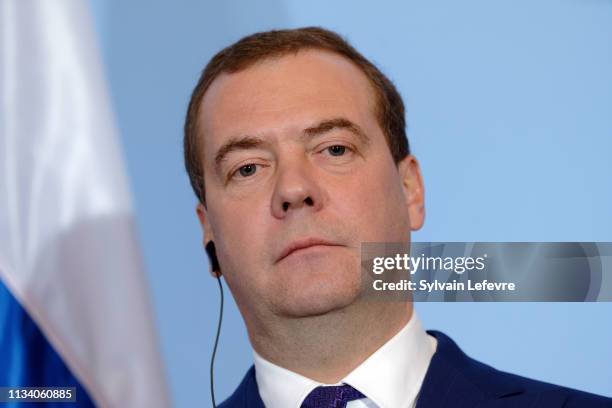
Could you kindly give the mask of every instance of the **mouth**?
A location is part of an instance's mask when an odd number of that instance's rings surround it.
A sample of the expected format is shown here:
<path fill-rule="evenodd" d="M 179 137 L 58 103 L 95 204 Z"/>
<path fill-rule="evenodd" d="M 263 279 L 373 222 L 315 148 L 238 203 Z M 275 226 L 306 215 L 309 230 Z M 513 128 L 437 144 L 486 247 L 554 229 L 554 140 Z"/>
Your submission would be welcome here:
<path fill-rule="evenodd" d="M 305 239 L 297 240 L 290 243 L 281 253 L 281 254 L 275 262 L 276 264 L 296 252 L 306 249 L 316 247 L 333 247 L 342 246 L 342 245 L 325 240 L 317 238 L 307 238 Z"/>

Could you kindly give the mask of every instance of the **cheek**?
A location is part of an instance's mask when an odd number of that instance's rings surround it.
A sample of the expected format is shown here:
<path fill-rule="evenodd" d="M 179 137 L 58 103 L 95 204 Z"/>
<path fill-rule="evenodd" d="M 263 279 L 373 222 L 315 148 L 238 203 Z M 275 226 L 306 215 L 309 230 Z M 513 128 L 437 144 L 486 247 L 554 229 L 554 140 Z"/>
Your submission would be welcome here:
<path fill-rule="evenodd" d="M 373 166 L 367 172 L 363 172 L 346 186 L 343 196 L 347 198 L 344 205 L 349 206 L 352 220 L 357 224 L 358 232 L 361 242 L 393 242 L 402 241 L 408 238 L 409 230 L 408 214 L 402 187 L 397 170 L 393 164 L 389 166 Z"/>
<path fill-rule="evenodd" d="M 264 222 L 267 216 L 261 212 L 268 210 L 247 201 L 229 202 L 220 203 L 219 210 L 212 218 L 219 221 L 211 223 L 214 232 L 220 262 L 226 266 L 224 273 L 245 276 L 255 270 L 261 264 L 266 247 L 266 241 L 262 234 L 265 229 Z"/>
<path fill-rule="evenodd" d="M 222 214 L 218 214 L 216 219 L 221 221 L 213 226 L 215 233 L 215 240 L 220 242 L 216 246 L 223 275 L 239 308 L 244 313 L 254 313 L 257 308 L 253 303 L 265 298 L 265 288 L 270 284 L 266 281 L 268 274 L 264 273 L 265 267 L 265 253 L 267 249 L 266 240 L 261 233 L 264 229 L 262 222 L 267 217 L 257 212 L 254 205 L 232 203 L 224 206 Z"/>

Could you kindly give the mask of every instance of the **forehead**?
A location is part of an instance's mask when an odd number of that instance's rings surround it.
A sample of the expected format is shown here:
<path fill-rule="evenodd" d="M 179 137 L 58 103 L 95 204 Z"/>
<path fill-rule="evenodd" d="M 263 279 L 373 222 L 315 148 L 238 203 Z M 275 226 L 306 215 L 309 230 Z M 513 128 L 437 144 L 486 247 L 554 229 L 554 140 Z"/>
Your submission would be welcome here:
<path fill-rule="evenodd" d="M 227 139 L 245 134 L 261 136 L 285 134 L 293 131 L 298 132 L 319 120 L 333 117 L 344 116 L 365 128 L 377 124 L 374 114 L 375 96 L 373 88 L 365 74 L 347 58 L 334 53 L 318 50 L 304 50 L 297 53 L 263 60 L 240 72 L 220 75 L 211 85 L 203 98 L 199 118 L 204 141 L 203 146 L 206 158 Z"/>

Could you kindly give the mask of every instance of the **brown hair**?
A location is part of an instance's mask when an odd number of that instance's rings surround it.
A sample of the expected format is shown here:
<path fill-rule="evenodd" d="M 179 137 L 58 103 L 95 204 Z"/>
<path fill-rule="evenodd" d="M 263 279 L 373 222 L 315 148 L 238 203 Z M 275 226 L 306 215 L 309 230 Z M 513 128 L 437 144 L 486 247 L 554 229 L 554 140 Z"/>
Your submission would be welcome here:
<path fill-rule="evenodd" d="M 391 81 L 373 64 L 336 33 L 319 27 L 307 27 L 298 29 L 276 30 L 256 33 L 243 38 L 218 52 L 205 67 L 192 94 L 187 113 L 184 129 L 184 156 L 186 169 L 193 189 L 200 202 L 205 205 L 204 177 L 198 133 L 198 119 L 201 102 L 205 93 L 213 81 L 222 73 L 235 73 L 245 69 L 257 62 L 267 58 L 276 57 L 306 49 L 319 49 L 329 51 L 345 57 L 354 63 L 366 75 L 373 86 L 377 99 L 376 116 L 385 136 L 393 158 L 396 164 L 409 154 L 409 147 L 405 132 L 404 104 L 399 93 Z"/>

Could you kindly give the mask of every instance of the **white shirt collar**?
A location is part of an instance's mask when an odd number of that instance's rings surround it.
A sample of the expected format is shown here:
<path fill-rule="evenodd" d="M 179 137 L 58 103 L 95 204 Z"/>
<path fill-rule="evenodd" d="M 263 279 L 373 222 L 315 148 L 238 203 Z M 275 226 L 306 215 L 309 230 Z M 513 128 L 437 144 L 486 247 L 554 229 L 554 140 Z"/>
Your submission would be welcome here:
<path fill-rule="evenodd" d="M 402 408 L 412 406 L 417 396 L 436 347 L 436 340 L 424 331 L 414 310 L 413 315 L 407 324 L 393 337 L 339 382 L 335 384 L 323 384 L 281 367 L 266 360 L 253 350 L 256 380 L 261 398 L 267 408 L 298 408 L 309 393 L 318 386 L 348 384 L 362 393 L 380 408 Z"/>

